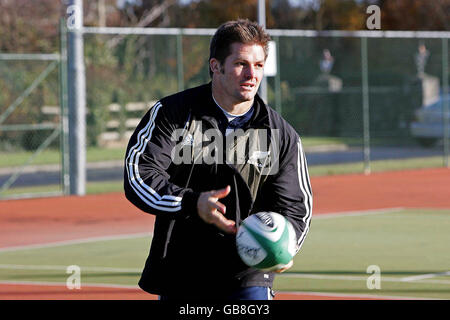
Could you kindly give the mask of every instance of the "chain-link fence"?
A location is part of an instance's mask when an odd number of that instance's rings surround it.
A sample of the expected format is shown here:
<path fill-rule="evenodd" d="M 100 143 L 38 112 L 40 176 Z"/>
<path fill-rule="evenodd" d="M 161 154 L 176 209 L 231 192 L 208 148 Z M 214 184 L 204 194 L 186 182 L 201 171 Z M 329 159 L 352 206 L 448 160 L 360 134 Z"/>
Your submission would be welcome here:
<path fill-rule="evenodd" d="M 277 48 L 277 74 L 268 78 L 268 103 L 281 114 L 299 133 L 303 140 L 312 175 L 429 167 L 448 165 L 448 81 L 449 75 L 448 32 L 417 33 L 373 32 L 318 32 L 291 30 L 269 30 Z M 140 119 L 151 104 L 165 96 L 210 81 L 208 70 L 209 42 L 214 29 L 171 29 L 83 28 L 86 89 L 86 140 L 88 181 L 121 180 L 124 152 L 129 137 Z M 67 133 L 57 136 L 55 132 L 61 128 L 62 119 L 58 112 L 61 89 L 57 70 L 53 70 L 18 107 L 0 122 L 2 171 L 6 172 L 18 164 L 14 156 L 33 150 L 44 155 L 43 149 L 55 152 L 54 159 L 61 159 L 61 142 Z M 2 89 L 0 93 L 0 117 L 10 112 L 10 106 L 51 63 L 0 61 L 0 81 Z M 21 161 L 26 164 L 50 164 L 56 160 L 42 160 L 32 156 Z M 57 160 L 60 181 L 65 167 Z M 58 182 L 58 190 L 67 190 L 67 183 Z M 11 181 L 3 185 L 4 190 L 15 186 Z M 41 175 L 42 184 L 53 184 Z M 18 184 L 20 180 L 17 174 L 14 182 Z M 6 127 L 26 124 L 25 127 Z"/>
<path fill-rule="evenodd" d="M 9 198 L 17 196 L 46 195 L 62 194 L 64 189 L 62 161 L 63 141 L 60 98 L 61 94 L 60 88 L 62 67 L 61 69 L 60 54 L 0 54 L 0 126 L 0 198 Z"/>
<path fill-rule="evenodd" d="M 404 33 L 376 34 L 368 32 L 343 32 L 313 33 L 291 30 L 270 30 L 273 40 L 277 43 L 278 71 L 276 76 L 268 77 L 268 103 L 288 120 L 300 134 L 306 147 L 310 168 L 317 173 L 361 172 L 365 171 L 442 166 L 448 157 L 444 135 L 445 88 L 448 88 L 448 33 L 413 34 Z M 125 133 L 132 128 L 133 121 L 124 122 L 128 117 L 126 107 L 129 103 L 154 101 L 184 88 L 188 88 L 210 81 L 208 70 L 209 42 L 214 30 L 142 29 L 86 28 L 85 37 L 87 96 L 91 124 L 88 128 L 89 144 L 106 145 L 100 132 L 115 130 L 119 133 L 114 136 L 127 138 Z M 108 107 L 111 103 L 123 106 L 122 122 L 109 122 L 112 115 Z M 422 115 L 420 110 L 434 112 L 432 116 Z M 95 53 L 88 48 L 96 48 Z"/>

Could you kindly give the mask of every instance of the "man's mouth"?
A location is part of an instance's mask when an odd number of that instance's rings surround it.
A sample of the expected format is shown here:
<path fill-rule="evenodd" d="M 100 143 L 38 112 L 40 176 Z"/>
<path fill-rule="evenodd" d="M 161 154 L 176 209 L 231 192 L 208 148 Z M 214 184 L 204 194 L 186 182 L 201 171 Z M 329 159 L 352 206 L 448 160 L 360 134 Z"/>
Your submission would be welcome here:
<path fill-rule="evenodd" d="M 242 87 L 246 89 L 250 89 L 249 90 L 254 88 L 255 86 L 255 84 L 251 83 L 242 83 L 241 86 Z"/>

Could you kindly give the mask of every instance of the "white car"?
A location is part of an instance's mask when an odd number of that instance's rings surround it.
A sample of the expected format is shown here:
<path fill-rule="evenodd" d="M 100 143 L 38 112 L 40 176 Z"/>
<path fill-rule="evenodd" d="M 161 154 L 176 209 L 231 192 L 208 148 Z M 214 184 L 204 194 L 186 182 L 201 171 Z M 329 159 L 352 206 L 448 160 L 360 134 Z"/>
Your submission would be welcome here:
<path fill-rule="evenodd" d="M 437 101 L 428 105 L 423 106 L 415 111 L 415 121 L 410 124 L 410 131 L 412 136 L 422 145 L 427 147 L 432 146 L 440 139 L 444 138 L 444 123 L 443 119 L 444 111 L 444 100 L 442 94 Z M 450 105 L 450 94 L 445 97 L 447 104 L 446 121 L 450 129 L 450 115 L 449 111 Z"/>

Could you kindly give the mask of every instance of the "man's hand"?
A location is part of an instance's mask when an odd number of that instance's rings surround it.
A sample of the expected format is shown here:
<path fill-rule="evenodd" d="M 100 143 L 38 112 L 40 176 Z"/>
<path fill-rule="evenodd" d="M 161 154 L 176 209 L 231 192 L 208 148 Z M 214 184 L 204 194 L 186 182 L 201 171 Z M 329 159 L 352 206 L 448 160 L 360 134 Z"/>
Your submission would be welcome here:
<path fill-rule="evenodd" d="M 274 271 L 274 272 L 279 273 L 281 273 L 289 269 L 293 266 L 293 260 L 291 260 L 286 266 L 280 269 Z"/>
<path fill-rule="evenodd" d="M 230 186 L 223 189 L 204 192 L 201 193 L 198 200 L 197 205 L 198 214 L 202 220 L 209 224 L 213 224 L 223 231 L 227 233 L 236 233 L 237 231 L 236 225 L 234 221 L 225 218 L 226 208 L 223 204 L 218 201 L 220 199 L 225 197 L 229 194 L 231 190 Z"/>

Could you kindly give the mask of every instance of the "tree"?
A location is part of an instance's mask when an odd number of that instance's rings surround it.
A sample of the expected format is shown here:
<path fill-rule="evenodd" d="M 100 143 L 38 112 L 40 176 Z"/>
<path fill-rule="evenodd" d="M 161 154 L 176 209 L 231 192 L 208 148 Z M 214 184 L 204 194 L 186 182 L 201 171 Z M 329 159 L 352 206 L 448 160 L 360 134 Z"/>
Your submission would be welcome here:
<path fill-rule="evenodd" d="M 388 30 L 450 30 L 450 0 L 435 0 L 431 1 L 427 0 L 400 0 L 392 1 L 380 0 L 379 3 L 381 10 L 382 28 Z"/>
<path fill-rule="evenodd" d="M 59 44 L 58 39 L 59 30 L 58 29 L 62 7 L 60 1 L 48 0 L 35 1 L 19 0 L 0 0 L 0 52 L 53 52 L 58 51 Z"/>

